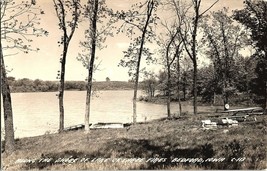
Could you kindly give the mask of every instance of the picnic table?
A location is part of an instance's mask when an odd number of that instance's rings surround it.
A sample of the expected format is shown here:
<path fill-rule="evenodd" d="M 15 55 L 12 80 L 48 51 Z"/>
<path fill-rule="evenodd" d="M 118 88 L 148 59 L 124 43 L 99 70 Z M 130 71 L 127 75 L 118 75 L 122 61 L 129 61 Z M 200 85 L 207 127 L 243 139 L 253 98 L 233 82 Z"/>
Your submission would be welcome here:
<path fill-rule="evenodd" d="M 220 113 L 226 113 L 232 116 L 237 116 L 239 114 L 245 115 L 243 114 L 250 115 L 263 114 L 263 108 L 259 107 L 251 107 L 249 108 L 241 108 L 237 109 L 225 110 Z"/>
<path fill-rule="evenodd" d="M 259 107 L 252 107 L 248 108 L 243 108 L 227 110 L 222 111 L 220 112 L 228 115 L 220 118 L 230 118 L 235 119 L 239 121 L 243 121 L 247 120 L 247 117 L 254 115 L 258 115 L 263 114 L 263 108 Z M 255 122 L 256 121 L 256 117 L 254 117 Z"/>

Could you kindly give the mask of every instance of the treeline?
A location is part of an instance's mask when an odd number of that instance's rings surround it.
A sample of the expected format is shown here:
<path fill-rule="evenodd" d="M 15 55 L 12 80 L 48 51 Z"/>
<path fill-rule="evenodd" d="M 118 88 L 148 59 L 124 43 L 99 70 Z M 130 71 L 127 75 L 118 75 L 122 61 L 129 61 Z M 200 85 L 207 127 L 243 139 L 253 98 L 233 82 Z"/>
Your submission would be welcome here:
<path fill-rule="evenodd" d="M 203 103 L 217 105 L 223 105 L 223 96 L 225 91 L 228 98 L 228 104 L 235 104 L 242 105 L 258 104 L 260 105 L 265 103 L 266 94 L 264 92 L 264 87 L 266 83 L 264 78 L 266 77 L 265 72 L 261 68 L 263 64 L 254 57 L 256 56 L 246 57 L 241 57 L 241 56 L 233 60 L 231 68 L 231 73 L 228 78 L 229 78 L 231 84 L 224 90 L 223 84 L 223 80 L 220 80 L 219 75 L 215 73 L 213 64 L 210 64 L 204 67 L 198 69 L 197 89 L 198 97 L 198 101 Z M 181 65 L 180 76 L 179 80 L 178 77 L 177 69 L 174 67 L 171 71 L 172 78 L 171 76 L 170 92 L 172 101 L 176 101 L 180 98 L 181 101 L 185 101 L 193 98 L 193 90 L 192 81 L 193 69 L 187 65 Z M 141 86 L 143 90 L 146 94 L 146 96 L 140 97 L 140 100 L 147 101 L 156 102 L 160 102 L 160 99 L 166 99 L 168 92 L 167 72 L 163 70 L 158 73 L 153 73 L 146 77 Z"/>
<path fill-rule="evenodd" d="M 14 77 L 8 77 L 8 81 L 10 85 L 11 92 L 53 92 L 58 91 L 59 83 L 58 81 L 45 81 L 38 79 L 33 80 L 26 78 L 16 80 Z M 102 81 L 100 82 L 93 82 L 93 85 L 94 89 L 99 90 L 120 90 L 133 89 L 133 83 L 120 81 Z M 70 90 L 85 91 L 86 89 L 86 82 L 84 81 L 66 81 L 65 84 L 65 90 Z"/>

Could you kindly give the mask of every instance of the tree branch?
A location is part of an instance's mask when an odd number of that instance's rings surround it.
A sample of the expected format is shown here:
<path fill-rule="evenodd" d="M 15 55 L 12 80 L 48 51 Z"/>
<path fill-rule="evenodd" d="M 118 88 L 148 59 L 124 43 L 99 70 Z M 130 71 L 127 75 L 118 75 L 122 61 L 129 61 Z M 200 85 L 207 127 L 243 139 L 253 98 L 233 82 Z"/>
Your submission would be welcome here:
<path fill-rule="evenodd" d="M 220 1 L 218 0 L 216 0 L 212 5 L 199 15 L 201 17 L 208 11 L 217 3 Z"/>

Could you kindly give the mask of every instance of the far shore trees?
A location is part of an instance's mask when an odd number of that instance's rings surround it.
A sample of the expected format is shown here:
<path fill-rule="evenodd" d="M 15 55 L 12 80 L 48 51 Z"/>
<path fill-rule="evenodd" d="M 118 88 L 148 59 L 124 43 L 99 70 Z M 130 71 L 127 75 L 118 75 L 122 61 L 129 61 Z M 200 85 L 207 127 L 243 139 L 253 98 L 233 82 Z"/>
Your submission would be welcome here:
<path fill-rule="evenodd" d="M 3 98 L 4 117 L 5 133 L 5 152 L 8 154 L 12 153 L 15 149 L 14 131 L 13 122 L 13 116 L 11 96 L 10 91 L 6 68 L 4 60 L 4 57 L 15 55 L 22 52 L 26 54 L 30 51 L 38 51 L 38 48 L 35 49 L 30 45 L 33 40 L 28 37 L 36 36 L 38 37 L 46 34 L 47 36 L 48 32 L 40 28 L 35 27 L 39 24 L 39 15 L 44 14 L 44 12 L 38 7 L 33 7 L 34 3 L 30 3 L 26 1 L 18 1 L 13 0 L 5 1 L 0 0 L 0 5 L 0 43 L 0 54 L 1 68 L 0 66 L 1 74 L 1 90 Z M 12 50 L 12 52 L 9 51 Z"/>
<path fill-rule="evenodd" d="M 154 36 L 153 27 L 156 23 L 157 17 L 155 12 L 158 6 L 158 0 L 146 0 L 148 1 L 138 3 L 133 5 L 131 10 L 127 11 L 123 11 L 117 12 L 116 16 L 125 23 L 120 26 L 119 32 L 125 32 L 132 40 L 129 46 L 127 51 L 125 51 L 124 59 L 121 60 L 119 65 L 129 68 L 129 75 L 133 77 L 135 83 L 134 87 L 133 106 L 133 124 L 136 124 L 137 120 L 137 115 L 136 111 L 137 107 L 136 105 L 137 97 L 137 93 L 139 80 L 141 60 L 144 55 L 148 61 L 152 59 L 151 55 L 152 55 L 148 48 L 145 47 L 145 42 L 151 42 Z"/>
<path fill-rule="evenodd" d="M 148 97 L 148 100 L 151 101 L 155 96 L 156 89 L 157 85 L 157 81 L 155 75 L 155 73 L 153 72 L 147 72 L 145 75 L 145 77 L 143 81 L 142 82 L 142 89 Z"/>
<path fill-rule="evenodd" d="M 81 11 L 80 8 L 80 0 L 53 0 L 57 16 L 59 20 L 59 29 L 62 30 L 63 34 L 60 41 L 58 42 L 59 46 L 63 45 L 63 51 L 61 55 L 60 61 L 61 65 L 61 72 L 59 73 L 60 81 L 58 99 L 59 97 L 59 109 L 60 113 L 59 124 L 59 132 L 62 132 L 64 128 L 64 106 L 63 99 L 64 95 L 65 77 L 65 68 L 67 56 L 68 51 L 70 42 L 76 29 L 78 26 L 78 22 Z"/>

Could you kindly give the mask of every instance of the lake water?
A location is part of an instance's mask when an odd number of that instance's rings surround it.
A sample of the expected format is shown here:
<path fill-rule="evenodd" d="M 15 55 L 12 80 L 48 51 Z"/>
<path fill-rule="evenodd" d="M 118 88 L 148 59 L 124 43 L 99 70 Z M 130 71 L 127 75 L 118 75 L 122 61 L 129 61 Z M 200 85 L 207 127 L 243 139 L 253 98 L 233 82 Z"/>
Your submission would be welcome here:
<path fill-rule="evenodd" d="M 58 130 L 59 122 L 59 112 L 57 92 L 40 92 L 36 93 L 12 93 L 12 103 L 14 116 L 14 121 L 15 137 L 27 137 L 41 135 L 50 132 L 55 132 Z M 105 122 L 117 122 L 128 123 L 132 122 L 132 104 L 133 90 L 124 90 L 122 91 L 102 91 L 97 93 L 98 98 L 93 96 L 91 108 L 90 123 Z M 85 101 L 86 91 L 65 91 L 64 101 L 65 115 L 65 127 L 84 123 Z M 143 102 L 137 102 L 137 121 L 147 121 L 164 117 L 166 117 L 166 105 L 145 103 Z M 172 112 L 177 112 L 178 108 L 177 104 L 173 103 L 171 104 Z M 192 106 L 187 106 L 187 111 L 192 112 L 193 108 Z M 1 115 L 2 129 L 3 127 L 3 115 Z M 138 95 L 142 95 L 140 91 Z"/>

